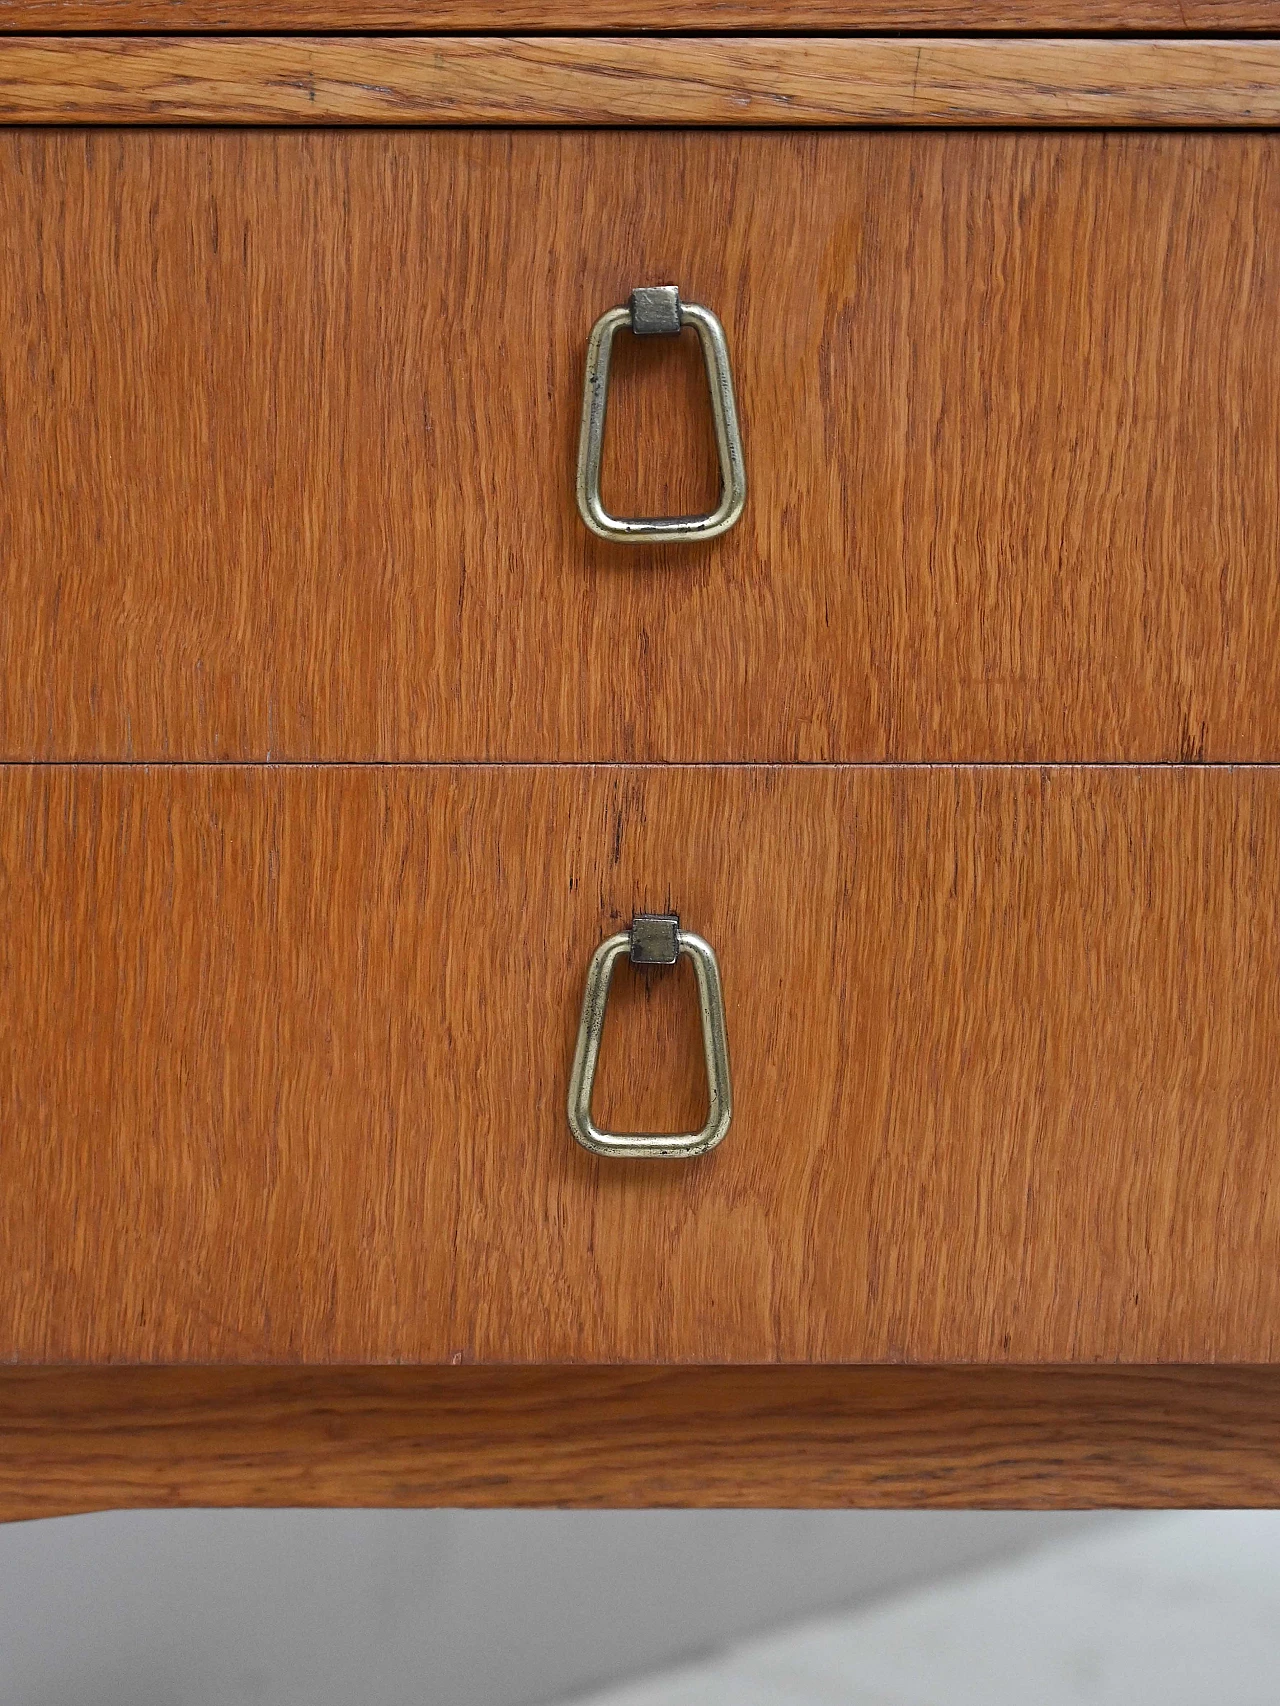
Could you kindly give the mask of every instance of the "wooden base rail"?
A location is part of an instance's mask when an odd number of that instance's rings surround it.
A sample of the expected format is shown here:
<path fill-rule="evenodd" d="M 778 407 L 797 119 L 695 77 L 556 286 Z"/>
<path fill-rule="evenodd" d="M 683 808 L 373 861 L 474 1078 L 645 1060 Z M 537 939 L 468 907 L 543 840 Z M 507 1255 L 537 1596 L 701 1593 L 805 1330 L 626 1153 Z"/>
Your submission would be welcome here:
<path fill-rule="evenodd" d="M 0 36 L 0 120 L 7 123 L 333 125 L 1026 126 L 1202 126 L 1247 128 L 1280 124 L 1280 40 L 667 37 L 48 37 Z"/>
<path fill-rule="evenodd" d="M 237 1506 L 640 1506 L 945 1507 L 1262 1506 L 1280 1503 L 1280 1368 L 905 1369 L 857 1367 L 225 1369 L 10 1369 L 0 1373 L 0 1519 L 34 1518 L 114 1507 Z"/>

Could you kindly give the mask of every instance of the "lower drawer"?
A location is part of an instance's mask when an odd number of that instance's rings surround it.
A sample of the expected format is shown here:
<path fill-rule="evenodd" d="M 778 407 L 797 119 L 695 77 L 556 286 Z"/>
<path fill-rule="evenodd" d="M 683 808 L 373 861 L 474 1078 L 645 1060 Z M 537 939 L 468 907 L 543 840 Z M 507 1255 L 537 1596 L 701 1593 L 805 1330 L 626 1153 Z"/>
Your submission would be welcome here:
<path fill-rule="evenodd" d="M 18 1362 L 1268 1361 L 1280 1342 L 1280 770 L 1266 769 L 383 767 L 3 768 L 0 784 L 0 1358 Z M 571 1141 L 564 1106 L 583 978 L 593 948 L 639 909 L 671 909 L 713 943 L 722 964 L 735 1097 L 734 1126 L 711 1157 L 685 1163 L 597 1160 Z M 697 1119 L 702 1058 L 685 966 L 670 974 L 618 973 L 596 1094 L 599 1121 L 624 1128 Z"/>

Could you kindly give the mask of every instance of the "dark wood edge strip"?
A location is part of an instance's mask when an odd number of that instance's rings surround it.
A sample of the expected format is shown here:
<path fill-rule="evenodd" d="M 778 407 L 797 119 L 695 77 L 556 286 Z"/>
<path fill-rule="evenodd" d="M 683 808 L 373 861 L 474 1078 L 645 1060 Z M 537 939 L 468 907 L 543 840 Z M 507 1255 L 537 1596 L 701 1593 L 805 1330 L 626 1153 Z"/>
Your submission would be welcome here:
<path fill-rule="evenodd" d="M 1090 1507 L 1269 1506 L 1280 1502 L 1280 1368 L 887 1369 L 883 1368 L 470 1368 L 431 1369 L 11 1369 L 0 1372 L 0 1517 L 15 1520 L 119 1506 L 495 1506 Z"/>
<path fill-rule="evenodd" d="M 1280 124 L 1280 40 L 762 37 L 331 37 L 0 36 L 0 121 L 24 124 L 432 125 L 927 126 L 1149 126 L 1254 127 Z"/>
<path fill-rule="evenodd" d="M 827 32 L 1001 33 L 1132 34 L 1275 33 L 1274 0 L 700 0 L 696 7 L 671 0 L 375 0 L 0 0 L 0 29 L 19 31 L 74 31 L 347 32 L 624 33 Z"/>

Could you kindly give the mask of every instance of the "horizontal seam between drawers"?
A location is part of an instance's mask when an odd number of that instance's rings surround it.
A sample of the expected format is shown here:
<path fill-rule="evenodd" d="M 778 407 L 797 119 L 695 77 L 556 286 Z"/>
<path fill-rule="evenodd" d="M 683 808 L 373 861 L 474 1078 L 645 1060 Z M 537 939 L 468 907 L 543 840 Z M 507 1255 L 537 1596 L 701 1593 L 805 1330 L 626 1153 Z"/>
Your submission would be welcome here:
<path fill-rule="evenodd" d="M 184 759 L 0 759 L 0 769 L 93 770 L 359 770 L 382 769 L 413 770 L 539 770 L 543 771 L 788 770 L 825 771 L 1132 771 L 1280 771 L 1280 760 L 1070 760 L 1018 761 L 951 759 L 947 760 L 811 761 L 759 759 L 737 760 L 647 760 L 351 759 L 188 760 Z"/>

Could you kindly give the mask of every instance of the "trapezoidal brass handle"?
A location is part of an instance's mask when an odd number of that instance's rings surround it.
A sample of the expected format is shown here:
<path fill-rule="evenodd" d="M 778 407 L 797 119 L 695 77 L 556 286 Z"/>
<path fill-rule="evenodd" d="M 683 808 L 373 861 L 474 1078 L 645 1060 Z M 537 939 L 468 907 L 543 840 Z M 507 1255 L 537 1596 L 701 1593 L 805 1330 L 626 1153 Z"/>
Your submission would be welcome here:
<path fill-rule="evenodd" d="M 576 485 L 578 508 L 587 527 L 600 538 L 620 542 L 690 542 L 713 539 L 733 526 L 742 514 L 746 496 L 745 466 L 726 339 L 720 320 L 706 307 L 681 301 L 676 286 L 649 286 L 633 290 L 627 306 L 610 309 L 595 323 L 588 345 Z M 641 336 L 677 336 L 685 326 L 693 326 L 700 341 L 708 378 L 721 479 L 721 498 L 716 510 L 701 515 L 652 518 L 616 518 L 605 509 L 600 495 L 600 471 L 608 398 L 610 360 L 614 337 L 624 326 Z"/>
<path fill-rule="evenodd" d="M 712 948 L 700 937 L 681 929 L 677 915 L 641 915 L 635 917 L 629 930 L 605 940 L 595 951 L 588 970 L 568 1096 L 568 1121 L 574 1136 L 589 1151 L 605 1157 L 692 1158 L 707 1154 L 724 1138 L 732 1118 L 732 1094 L 723 995 L 718 963 Z M 600 1131 L 592 1121 L 591 1101 L 612 975 L 617 962 L 625 953 L 638 965 L 674 965 L 681 955 L 690 958 L 696 976 L 708 1085 L 708 1118 L 700 1132 L 687 1134 L 609 1133 Z"/>

